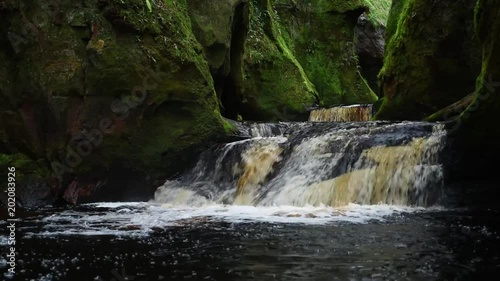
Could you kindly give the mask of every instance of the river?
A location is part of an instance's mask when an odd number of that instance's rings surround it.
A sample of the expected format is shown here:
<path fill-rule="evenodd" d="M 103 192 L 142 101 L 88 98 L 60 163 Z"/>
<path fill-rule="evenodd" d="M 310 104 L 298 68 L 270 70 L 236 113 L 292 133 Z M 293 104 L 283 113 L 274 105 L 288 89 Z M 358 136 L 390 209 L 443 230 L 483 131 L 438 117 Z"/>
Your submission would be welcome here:
<path fill-rule="evenodd" d="M 238 124 L 241 139 L 233 143 L 216 145 L 203 153 L 194 167 L 183 175 L 166 182 L 149 202 L 96 203 L 61 209 L 47 208 L 22 212 L 18 227 L 18 255 L 16 280 L 367 280 L 488 280 L 488 276 L 500 272 L 500 217 L 497 209 L 480 202 L 469 204 L 475 196 L 464 196 L 466 191 L 489 197 L 480 191 L 484 186 L 471 186 L 467 189 L 446 188 L 443 156 L 447 135 L 444 125 L 420 122 L 363 122 L 359 123 L 310 123 Z M 2 235 L 0 243 L 3 252 L 7 252 L 7 239 Z M 0 260 L 0 268 L 7 268 L 7 261 L 4 256 Z M 10 275 L 4 274 L 3 278 L 12 279 Z"/>

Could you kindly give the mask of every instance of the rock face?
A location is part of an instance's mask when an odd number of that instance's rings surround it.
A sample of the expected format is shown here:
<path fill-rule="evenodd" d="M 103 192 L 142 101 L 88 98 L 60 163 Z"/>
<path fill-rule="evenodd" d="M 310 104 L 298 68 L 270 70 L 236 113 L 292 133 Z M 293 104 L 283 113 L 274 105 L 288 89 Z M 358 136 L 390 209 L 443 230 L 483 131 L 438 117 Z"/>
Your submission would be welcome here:
<path fill-rule="evenodd" d="M 206 1 L 190 1 L 190 13 L 194 26 L 196 36 L 203 46 L 211 66 L 218 95 L 222 102 L 222 111 L 227 117 L 236 118 L 240 115 L 247 120 L 304 120 L 307 116 L 307 108 L 316 105 L 328 106 L 341 104 L 364 103 L 373 103 L 377 98 L 358 70 L 359 66 L 355 45 L 354 32 L 359 16 L 373 8 L 364 1 L 357 1 L 347 4 L 343 1 L 331 1 L 327 2 L 312 0 L 305 1 L 277 0 L 244 0 Z M 377 13 L 371 19 L 383 21 Z"/>
<path fill-rule="evenodd" d="M 204 58 L 202 48 L 193 35 L 185 1 L 154 2 L 154 12 L 150 13 L 142 0 L 112 1 L 32 1 L 2 2 L 0 9 L 1 35 L 0 40 L 0 106 L 1 162 L 2 176 L 6 166 L 15 166 L 18 171 L 18 195 L 41 189 L 48 199 L 60 197 L 74 204 L 78 197 L 115 181 L 109 175 L 120 174 L 130 178 L 131 184 L 122 186 L 117 192 L 125 192 L 129 187 L 135 188 L 132 177 L 143 184 L 142 190 L 148 189 L 148 183 L 157 177 L 173 172 L 189 159 L 189 151 L 201 144 L 211 141 L 224 134 L 230 127 L 219 114 L 217 100 L 208 64 Z M 122 194 L 116 193 L 114 199 L 120 199 Z"/>
<path fill-rule="evenodd" d="M 384 102 L 376 117 L 380 119 L 422 119 L 447 121 L 450 136 L 448 145 L 449 153 L 445 162 L 449 162 L 447 180 L 457 182 L 497 179 L 497 162 L 500 157 L 498 146 L 500 131 L 498 124 L 500 105 L 500 52 L 500 2 L 484 0 L 472 1 L 445 1 L 394 0 L 387 26 L 387 45 L 384 66 L 379 76 L 384 96 Z"/>
<path fill-rule="evenodd" d="M 220 102 L 221 112 L 226 116 L 233 119 L 237 119 L 241 88 L 241 81 L 236 81 L 234 78 L 241 75 L 241 65 L 243 50 L 243 44 L 248 28 L 248 3 L 244 0 L 224 0 L 216 1 L 198 0 L 188 1 L 188 11 L 193 24 L 193 31 L 196 37 L 203 47 L 205 56 L 210 66 L 216 92 Z"/>
<path fill-rule="evenodd" d="M 474 91 L 475 80 L 480 70 L 480 48 L 474 33 L 473 25 L 474 1 L 462 0 L 425 1 L 419 0 L 398 0 L 393 3 L 392 11 L 388 20 L 387 41 L 384 66 L 379 76 L 383 95 L 385 100 L 376 117 L 380 119 L 406 119 L 415 120 L 422 119 L 444 107 L 463 98 Z"/>
<path fill-rule="evenodd" d="M 8 165 L 18 168 L 18 194 L 26 205 L 36 205 L 57 200 L 73 203 L 82 202 L 82 196 L 93 194 L 95 200 L 145 199 L 163 179 L 186 167 L 200 147 L 232 133 L 232 126 L 223 118 L 272 121 L 283 120 L 306 120 L 310 106 L 331 106 L 340 104 L 371 103 L 377 99 L 359 70 L 354 35 L 359 16 L 366 12 L 368 21 L 379 24 L 383 22 L 382 9 L 370 0 L 297 1 L 293 0 L 151 0 L 151 9 L 141 0 L 104 0 L 54 1 L 0 1 L 0 167 L 2 177 Z M 364 40 L 361 49 L 371 49 Z"/>
<path fill-rule="evenodd" d="M 386 33 L 384 25 L 376 25 L 370 20 L 366 14 L 364 14 L 359 17 L 355 30 L 355 37 L 356 51 L 359 61 L 360 70 L 362 75 L 367 81 L 371 89 L 378 95 L 380 95 L 378 84 L 378 75 L 383 65 L 385 46 L 385 39 Z"/>
<path fill-rule="evenodd" d="M 281 34 L 292 52 L 296 54 L 297 60 L 303 67 L 304 71 L 317 90 L 319 103 L 322 107 L 341 104 L 372 103 L 378 99 L 367 84 L 358 69 L 358 60 L 354 40 L 354 32 L 358 19 L 368 8 L 363 1 L 315 1 L 276 1 L 275 8 L 279 17 L 283 21 Z"/>
<path fill-rule="evenodd" d="M 475 26 L 477 35 L 482 47 L 482 68 L 477 80 L 476 87 L 472 102 L 465 109 L 451 128 L 455 140 L 453 147 L 457 156 L 462 156 L 461 163 L 454 172 L 455 176 L 460 179 L 494 179 L 496 183 L 498 179 L 498 161 L 500 154 L 498 147 L 498 140 L 500 136 L 500 127 L 497 125 L 499 121 L 500 101 L 500 1 L 478 0 L 475 11 Z"/>
<path fill-rule="evenodd" d="M 250 19 L 247 39 L 244 44 L 245 52 L 242 63 L 241 77 L 235 80 L 241 80 L 243 85 L 241 95 L 241 113 L 244 118 L 252 120 L 298 120 L 307 118 L 307 112 L 306 108 L 318 103 L 318 94 L 315 87 L 306 73 L 303 66 L 298 60 L 289 43 L 287 35 L 282 27 L 280 19 L 271 1 L 265 0 L 251 0 L 250 5 Z"/>

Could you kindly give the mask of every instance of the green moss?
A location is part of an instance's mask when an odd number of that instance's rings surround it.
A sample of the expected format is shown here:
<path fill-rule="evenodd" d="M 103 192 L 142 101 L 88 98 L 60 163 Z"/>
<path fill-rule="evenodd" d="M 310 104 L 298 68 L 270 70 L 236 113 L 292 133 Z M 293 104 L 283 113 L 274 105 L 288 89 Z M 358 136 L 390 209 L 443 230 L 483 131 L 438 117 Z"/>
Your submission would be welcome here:
<path fill-rule="evenodd" d="M 162 26 L 169 23 L 176 18 L 182 17 L 183 13 L 182 8 L 184 9 L 185 1 L 179 1 L 179 5 L 175 5 L 162 0 L 150 0 L 150 2 L 152 7 L 151 12 L 143 0 L 138 0 L 116 1 L 117 0 L 111 2 L 112 11 L 117 13 L 118 18 L 122 18 L 126 24 L 125 27 L 132 28 L 137 32 L 141 34 L 151 33 L 150 34 L 158 35 L 163 33 Z M 187 28 L 183 26 L 184 22 L 179 22 L 180 28 Z"/>
<path fill-rule="evenodd" d="M 309 80 L 304 70 L 301 65 L 295 57 L 289 47 L 290 43 L 289 37 L 285 35 L 282 35 L 284 32 L 280 26 L 279 21 L 277 17 L 278 16 L 272 5 L 272 1 L 268 0 L 267 8 L 269 12 L 271 29 L 272 29 L 272 35 L 275 39 L 282 54 L 295 65 L 297 69 L 298 69 L 308 91 L 311 92 L 315 92 L 314 86 Z M 288 40 L 284 39 L 287 38 Z"/>
<path fill-rule="evenodd" d="M 406 6 L 407 1 L 409 0 L 393 0 L 389 10 L 389 13 L 387 18 L 386 31 L 386 38 L 390 39 L 391 38 L 392 38 L 397 31 L 399 22 L 403 14 L 403 10 Z"/>
<path fill-rule="evenodd" d="M 478 36 L 481 41 L 483 49 L 482 65 L 481 72 L 477 79 L 474 100 L 460 116 L 460 122 L 465 125 L 460 129 L 462 133 L 467 134 L 472 130 L 475 132 L 469 136 L 466 136 L 467 140 L 472 142 L 476 145 L 484 142 L 490 146 L 493 141 L 496 150 L 496 137 L 500 136 L 500 130 L 495 126 L 491 127 L 487 125 L 496 119 L 497 113 L 500 108 L 500 100 L 498 92 L 500 85 L 500 56 L 497 51 L 500 45 L 500 3 L 493 1 L 478 0 L 475 9 L 475 28 Z M 487 140 L 492 139 L 492 141 Z"/>
<path fill-rule="evenodd" d="M 310 4 L 318 13 L 330 13 L 328 12 L 343 13 L 350 12 L 359 9 L 366 9 L 369 19 L 373 24 L 375 26 L 385 26 L 387 22 L 392 0 L 356 0 L 346 1 L 340 0 L 326 1 L 314 0 L 298 2 L 299 1 L 281 0 L 275 0 L 276 4 L 288 4 L 291 2 L 295 2 L 298 8 L 301 9 L 305 8 Z"/>
<path fill-rule="evenodd" d="M 6 167 L 10 166 L 11 160 L 12 155 L 2 154 L 0 152 L 0 168 L 3 172 L 8 168 Z"/>
<path fill-rule="evenodd" d="M 238 131 L 236 127 L 232 124 L 226 120 L 225 119 L 223 120 L 224 130 L 226 135 L 234 135 L 238 133 Z M 242 120 L 237 120 L 240 121 Z"/>
<path fill-rule="evenodd" d="M 311 1 L 302 1 L 302 4 L 297 1 L 297 8 L 303 10 L 308 8 L 312 8 L 321 13 L 335 12 L 336 13 L 343 13 L 351 11 L 357 9 L 367 4 L 362 0 L 344 1 L 332 0 L 334 1 L 313 0 Z M 276 1 L 277 4 L 287 2 L 282 0 L 283 1 Z"/>
<path fill-rule="evenodd" d="M 251 0 L 249 31 L 245 45 L 244 64 L 243 95 L 244 101 L 242 107 L 241 114 L 245 119 L 262 120 L 281 120 L 286 119 L 291 120 L 302 119 L 307 112 L 305 107 L 313 105 L 317 101 L 315 88 L 307 76 L 302 66 L 298 61 L 289 46 L 288 36 L 282 28 L 277 14 L 272 6 L 272 2 L 267 0 Z"/>
<path fill-rule="evenodd" d="M 46 164 L 43 159 L 36 161 L 29 158 L 25 155 L 20 153 L 8 154 L 4 154 L 0 153 L 0 175 L 5 179 L 10 167 L 15 168 L 16 182 L 18 187 L 24 183 L 24 182 L 31 181 L 45 182 L 49 178 L 50 172 L 47 168 Z M 5 183 L 2 188 L 2 192 L 8 187 Z"/>
<path fill-rule="evenodd" d="M 226 76 L 230 67 L 223 65 L 231 63 L 228 62 L 231 45 L 234 21 L 235 21 L 236 6 L 240 1 L 226 0 L 218 1 L 190 0 L 188 3 L 188 11 L 191 18 L 194 33 L 198 41 L 204 48 L 205 55 L 212 69 L 219 71 L 225 71 Z"/>
<path fill-rule="evenodd" d="M 500 47 L 500 1 L 478 0 L 475 9 L 475 30 L 482 47 L 482 64 L 481 71 L 477 78 L 473 100 L 470 104 L 451 125 L 449 130 L 450 138 L 453 139 L 454 157 L 461 159 L 454 167 L 459 171 L 454 171 L 453 176 L 461 180 L 496 180 L 497 176 L 498 166 L 493 164 L 499 159 L 498 139 L 500 138 L 500 128 L 497 124 L 500 108 L 500 96 L 498 92 L 500 88 L 500 55 L 498 51 Z"/>
<path fill-rule="evenodd" d="M 92 167 L 115 162 L 119 160 L 123 166 L 142 172 L 163 174 L 178 163 L 181 152 L 211 141 L 226 133 L 227 125 L 218 112 L 218 104 L 208 64 L 203 57 L 201 45 L 195 39 L 188 14 L 186 1 L 178 1 L 173 5 L 160 6 L 157 2 L 152 17 L 166 19 L 166 23 L 156 23 L 162 30 L 161 34 L 139 37 L 121 35 L 100 53 L 95 54 L 94 70 L 87 72 L 87 77 L 92 76 L 96 84 L 92 87 L 98 95 L 110 95 L 119 96 L 122 102 L 135 99 L 131 89 L 144 84 L 143 76 L 147 74 L 150 78 L 148 82 L 154 86 L 147 90 L 147 99 L 130 110 L 130 117 L 117 123 L 118 128 L 113 135 L 105 137 L 102 145 L 98 148 L 97 153 L 89 158 L 79 171 L 86 172 Z M 90 123 L 96 124 L 94 117 L 89 115 Z M 117 76 L 122 82 L 116 83 Z"/>
<path fill-rule="evenodd" d="M 389 18 L 389 14 L 393 0 L 364 0 L 364 1 L 368 7 L 369 11 L 368 13 L 368 17 L 374 25 L 375 26 L 386 26 L 387 23 Z M 393 1 L 398 3 L 398 0 Z"/>
<path fill-rule="evenodd" d="M 6 134 L 5 155 L 23 155 L 38 167 L 32 174 L 49 177 L 53 175 L 48 173 L 52 160 L 65 164 L 69 148 L 74 148 L 83 139 L 71 141 L 80 130 L 92 131 L 99 128 L 100 121 L 106 118 L 112 119 L 115 131 L 104 135 L 102 143 L 93 149 L 70 174 L 82 178 L 105 179 L 110 168 L 118 166 L 126 167 L 143 175 L 158 175 L 163 177 L 192 159 L 189 155 L 196 153 L 198 148 L 224 135 L 233 128 L 221 116 L 218 110 L 219 106 L 208 64 L 203 55 L 203 49 L 194 36 L 186 1 L 151 1 L 153 12 L 149 12 L 143 0 L 116 0 L 98 4 L 96 0 L 87 3 L 66 2 L 62 7 L 65 16 L 57 22 L 50 22 L 43 26 L 44 40 L 40 41 L 35 37 L 21 48 L 13 60 L 17 69 L 12 71 L 16 87 L 11 89 L 0 83 L 2 100 L 0 130 Z M 15 10 L 0 20 L 14 32 L 19 33 L 24 24 Z M 133 104 L 141 87 L 147 88 L 145 100 Z M 27 16 L 42 9 L 38 5 L 24 5 Z M 116 104 L 123 105 L 132 104 L 125 115 L 117 109 Z M 4 62 L 0 62 L 0 79 L 3 80 Z M 8 115 L 11 122 L 5 126 L 3 120 Z M 31 164 L 22 165 L 32 170 Z"/>
<path fill-rule="evenodd" d="M 480 50 L 473 38 L 473 32 L 471 28 L 473 3 L 469 3 L 464 7 L 463 3 L 449 0 L 436 2 L 432 5 L 425 1 L 417 0 L 407 0 L 394 5 L 391 14 L 389 36 L 386 51 L 384 65 L 379 75 L 384 95 L 386 100 L 376 117 L 380 119 L 422 119 L 432 113 L 464 97 L 473 91 L 475 77 L 478 71 L 478 61 L 476 55 Z M 394 24 L 397 20 L 397 27 L 394 31 Z"/>
<path fill-rule="evenodd" d="M 297 6 L 292 6 L 286 1 L 276 1 L 274 8 L 278 13 L 282 28 L 282 34 L 286 35 L 289 48 L 303 68 L 307 76 L 315 87 L 318 93 L 320 105 L 327 106 L 356 103 L 372 103 L 378 99 L 358 72 L 358 62 L 354 42 L 354 29 L 359 16 L 368 8 L 362 1 L 323 1 L 297 2 Z"/>

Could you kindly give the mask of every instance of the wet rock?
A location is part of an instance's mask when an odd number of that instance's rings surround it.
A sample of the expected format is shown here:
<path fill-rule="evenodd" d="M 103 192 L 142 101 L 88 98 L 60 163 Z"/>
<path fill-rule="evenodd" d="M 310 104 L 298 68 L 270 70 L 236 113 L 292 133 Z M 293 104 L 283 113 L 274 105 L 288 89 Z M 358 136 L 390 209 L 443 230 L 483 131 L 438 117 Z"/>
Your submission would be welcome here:
<path fill-rule="evenodd" d="M 363 11 L 371 10 L 368 21 L 373 22 L 383 22 L 381 8 L 369 5 L 372 2 L 348 3 L 339 0 L 329 4 L 313 1 L 269 1 L 251 0 L 203 1 L 190 1 L 189 7 L 195 35 L 204 48 L 204 52 L 211 67 L 216 89 L 222 105 L 221 111 L 225 116 L 236 120 L 241 116 L 244 120 L 277 121 L 307 120 L 307 108 L 321 104 L 327 106 L 357 103 L 373 103 L 377 98 L 358 71 L 358 61 L 353 38 L 356 21 Z"/>
<path fill-rule="evenodd" d="M 379 95 L 378 79 L 377 76 L 383 65 L 385 45 L 385 26 L 382 25 L 376 26 L 370 21 L 365 13 L 359 17 L 355 31 L 356 52 L 358 57 L 362 75 L 367 81 L 373 91 Z"/>
<path fill-rule="evenodd" d="M 393 2 L 392 10 L 390 14 L 388 24 L 384 66 L 380 74 L 381 91 L 386 99 L 375 117 L 379 119 L 404 120 L 419 120 L 463 98 L 473 92 L 480 69 L 481 57 L 481 49 L 475 36 L 473 19 L 474 15 L 475 1 L 458 1 L 448 0 L 429 3 L 419 0 L 402 0 Z"/>
<path fill-rule="evenodd" d="M 491 180 L 498 183 L 498 167 L 497 163 L 500 156 L 500 151 L 498 147 L 498 140 L 500 136 L 500 129 L 497 125 L 500 107 L 500 97 L 498 93 L 500 89 L 500 55 L 498 51 L 500 47 L 500 2 L 479 0 L 475 10 L 475 30 L 481 44 L 483 52 L 482 61 L 482 72 L 478 75 L 473 101 L 465 107 L 458 117 L 450 126 L 455 141 L 452 144 L 452 153 L 461 160 L 454 168 L 451 175 L 454 180 Z"/>
<path fill-rule="evenodd" d="M 94 193 L 99 183 L 114 183 L 119 175 L 109 172 L 118 167 L 126 174 L 132 174 L 141 179 L 147 178 L 162 179 L 188 164 L 197 147 L 224 135 L 231 127 L 221 118 L 209 68 L 203 56 L 201 47 L 192 33 L 186 3 L 166 4 L 153 3 L 154 12 L 149 13 L 143 0 L 66 2 L 54 6 L 41 1 L 32 0 L 27 2 L 8 4 L 12 8 L 1 9 L 0 26 L 0 130 L 1 138 L 0 155 L 6 155 L 4 165 L 14 165 L 20 172 L 18 183 L 20 189 L 29 192 L 40 188 L 32 197 L 37 203 L 50 185 L 51 199 L 62 198 L 71 203 L 80 202 L 82 196 Z M 131 188 L 147 197 L 152 180 L 139 187 L 135 182 L 123 183 L 114 197 L 107 192 L 109 200 L 128 198 L 124 194 Z M 39 23 L 35 26 L 30 22 L 35 18 L 20 17 L 20 13 L 36 18 Z M 106 190 L 110 186 L 102 186 L 99 190 Z"/>

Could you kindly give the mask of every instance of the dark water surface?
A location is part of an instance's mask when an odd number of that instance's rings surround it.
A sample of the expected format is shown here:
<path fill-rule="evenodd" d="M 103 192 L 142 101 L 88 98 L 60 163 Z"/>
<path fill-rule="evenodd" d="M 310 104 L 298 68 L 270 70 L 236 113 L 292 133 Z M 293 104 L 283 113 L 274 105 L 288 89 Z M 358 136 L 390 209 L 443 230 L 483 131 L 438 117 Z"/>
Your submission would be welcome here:
<path fill-rule="evenodd" d="M 52 216 L 60 218 L 62 210 L 47 210 L 28 214 L 19 225 L 17 251 L 18 255 L 16 280 L 495 280 L 500 272 L 500 212 L 493 210 L 437 210 L 402 212 L 395 212 L 382 219 L 367 219 L 363 222 L 341 221 L 314 223 L 315 217 L 311 215 L 312 221 L 290 223 L 250 219 L 231 220 L 208 216 L 188 216 L 172 225 L 157 223 L 162 227 L 151 227 L 146 234 L 136 230 L 141 227 L 116 217 L 107 220 L 98 217 L 92 222 L 92 216 L 98 214 L 130 212 L 131 208 L 108 209 L 104 207 L 83 206 L 69 212 L 65 219 L 58 220 L 55 224 L 46 220 Z M 109 235 L 83 232 L 85 228 L 93 230 L 108 229 L 121 230 Z M 6 271 L 7 266 L 2 256 L 0 267 L 2 273 Z M 71 234 L 56 233 L 66 228 L 76 230 Z M 2 242 L 2 253 L 6 253 L 6 243 Z M 294 216 L 288 214 L 285 218 L 292 220 Z M 77 223 L 80 229 L 74 228 Z"/>

